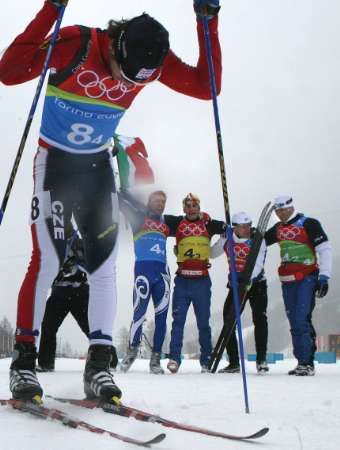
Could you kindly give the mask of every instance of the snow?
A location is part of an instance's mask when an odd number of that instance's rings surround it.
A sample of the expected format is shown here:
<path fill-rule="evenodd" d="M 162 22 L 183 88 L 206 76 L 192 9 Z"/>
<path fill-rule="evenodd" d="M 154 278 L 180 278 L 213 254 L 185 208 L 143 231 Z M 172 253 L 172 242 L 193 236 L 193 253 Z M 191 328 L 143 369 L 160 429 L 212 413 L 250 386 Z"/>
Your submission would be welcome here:
<path fill-rule="evenodd" d="M 233 434 L 249 434 L 265 426 L 270 427 L 270 432 L 255 443 L 240 443 L 183 431 L 164 428 L 158 424 L 145 423 L 104 413 L 100 410 L 87 410 L 45 399 L 45 405 L 61 409 L 79 418 L 106 429 L 137 438 L 148 439 L 164 431 L 168 437 L 154 448 L 159 450 L 192 449 L 196 450 L 249 449 L 253 448 L 299 450 L 338 450 L 340 445 L 339 409 L 340 401 L 339 379 L 340 363 L 327 365 L 316 365 L 316 377 L 296 377 L 287 375 L 287 371 L 296 365 L 294 360 L 279 361 L 270 366 L 270 373 L 262 376 L 256 375 L 255 364 L 247 361 L 246 365 L 251 414 L 245 414 L 241 376 L 237 374 L 201 374 L 198 361 L 184 360 L 178 374 L 152 375 L 148 373 L 148 360 L 137 360 L 128 373 L 116 373 L 115 380 L 124 393 L 124 402 L 137 408 L 144 409 L 174 420 Z M 92 450 L 96 448 L 101 450 L 126 449 L 135 447 L 106 436 L 63 427 L 59 423 L 47 422 L 2 406 L 0 410 L 1 450 Z M 58 359 L 55 373 L 39 374 L 39 378 L 46 394 L 83 398 L 82 373 L 84 361 L 72 359 Z M 0 364 L 0 398 L 9 398 L 8 377 L 9 359 L 1 359 Z"/>

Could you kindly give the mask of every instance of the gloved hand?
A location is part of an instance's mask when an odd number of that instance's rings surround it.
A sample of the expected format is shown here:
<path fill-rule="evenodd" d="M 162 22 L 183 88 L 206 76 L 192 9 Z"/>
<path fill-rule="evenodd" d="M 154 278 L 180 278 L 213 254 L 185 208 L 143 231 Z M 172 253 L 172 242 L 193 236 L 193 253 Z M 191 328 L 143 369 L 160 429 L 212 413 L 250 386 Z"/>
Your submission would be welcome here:
<path fill-rule="evenodd" d="M 321 298 L 323 298 L 327 294 L 329 286 L 328 287 L 328 282 L 329 278 L 325 275 L 320 275 L 316 286 L 316 297 Z"/>
<path fill-rule="evenodd" d="M 47 0 L 54 5 L 59 8 L 63 6 L 65 6 L 66 7 L 68 3 L 68 0 Z"/>
<path fill-rule="evenodd" d="M 213 17 L 217 15 L 220 9 L 219 2 L 220 4 L 220 0 L 194 0 L 194 11 L 195 11 L 198 18 L 201 19 L 205 17 L 209 20 Z"/>
<path fill-rule="evenodd" d="M 244 286 L 246 291 L 248 291 L 251 287 L 252 283 L 250 279 L 247 285 L 246 282 L 248 280 L 246 280 L 243 273 L 241 272 L 236 272 L 237 278 L 238 286 Z M 228 278 L 228 282 L 227 286 L 230 290 L 232 287 L 231 274 L 229 272 Z"/>

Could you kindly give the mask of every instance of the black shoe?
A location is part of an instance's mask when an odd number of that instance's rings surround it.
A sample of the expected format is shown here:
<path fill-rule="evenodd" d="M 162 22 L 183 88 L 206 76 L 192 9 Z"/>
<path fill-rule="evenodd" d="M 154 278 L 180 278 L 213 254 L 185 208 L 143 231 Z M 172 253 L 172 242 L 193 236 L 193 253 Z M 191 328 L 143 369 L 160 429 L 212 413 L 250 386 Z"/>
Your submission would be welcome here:
<path fill-rule="evenodd" d="M 114 370 L 114 372 L 117 368 L 118 363 L 118 359 L 116 349 L 113 345 L 111 348 L 111 354 L 110 369 Z"/>
<path fill-rule="evenodd" d="M 266 361 L 257 361 L 256 364 L 257 371 L 259 374 L 268 372 L 269 370 L 269 369 L 268 365 Z"/>
<path fill-rule="evenodd" d="M 222 369 L 218 370 L 218 373 L 238 373 L 240 372 L 240 368 L 239 364 L 230 363 L 229 365 Z"/>
<path fill-rule="evenodd" d="M 287 375 L 304 376 L 314 376 L 315 374 L 315 370 L 313 365 L 309 364 L 298 364 L 295 369 L 290 370 Z"/>
<path fill-rule="evenodd" d="M 91 345 L 88 352 L 88 356 L 84 373 L 84 388 L 85 394 L 88 399 L 98 398 L 106 402 L 114 402 L 118 397 L 118 399 L 122 396 L 122 392 L 115 383 L 111 371 L 110 373 L 111 350 L 111 346 L 107 345 Z"/>
<path fill-rule="evenodd" d="M 55 370 L 55 369 L 54 365 L 40 364 L 38 364 L 36 368 L 36 372 L 54 372 Z"/>
<path fill-rule="evenodd" d="M 12 362 L 10 368 L 10 390 L 14 399 L 28 400 L 32 400 L 36 398 L 36 400 L 41 399 L 43 391 L 36 376 L 35 364 L 37 356 L 35 344 L 31 343 L 15 343 Z"/>
<path fill-rule="evenodd" d="M 161 357 L 161 353 L 157 352 L 152 352 L 150 360 L 149 369 L 150 367 L 150 373 L 155 374 L 164 374 L 164 371 L 162 367 L 161 366 L 160 361 Z"/>
<path fill-rule="evenodd" d="M 126 353 L 121 362 L 119 367 L 122 372 L 127 372 L 130 368 L 131 366 L 134 362 L 137 357 L 139 348 L 138 346 L 129 346 Z"/>

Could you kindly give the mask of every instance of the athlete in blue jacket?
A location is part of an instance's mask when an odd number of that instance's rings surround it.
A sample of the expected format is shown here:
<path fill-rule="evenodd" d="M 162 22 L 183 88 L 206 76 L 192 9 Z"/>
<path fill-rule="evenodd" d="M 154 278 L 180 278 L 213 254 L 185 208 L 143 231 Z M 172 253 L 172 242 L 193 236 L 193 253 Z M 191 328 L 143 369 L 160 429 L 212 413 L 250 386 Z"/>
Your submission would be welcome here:
<path fill-rule="evenodd" d="M 149 197 L 146 207 L 138 202 L 125 191 L 119 195 L 121 209 L 128 219 L 131 225 L 134 239 L 135 261 L 135 271 L 133 302 L 133 318 L 130 329 L 130 338 L 128 350 L 120 365 L 122 371 L 127 372 L 136 358 L 142 335 L 142 327 L 150 298 L 152 297 L 155 310 L 155 328 L 150 366 L 150 372 L 156 374 L 164 373 L 160 363 L 160 358 L 166 331 L 166 323 L 170 293 L 170 276 L 167 265 L 166 252 L 166 240 L 169 234 L 169 228 L 164 221 L 163 214 L 166 202 L 166 194 L 162 191 L 153 192 Z"/>

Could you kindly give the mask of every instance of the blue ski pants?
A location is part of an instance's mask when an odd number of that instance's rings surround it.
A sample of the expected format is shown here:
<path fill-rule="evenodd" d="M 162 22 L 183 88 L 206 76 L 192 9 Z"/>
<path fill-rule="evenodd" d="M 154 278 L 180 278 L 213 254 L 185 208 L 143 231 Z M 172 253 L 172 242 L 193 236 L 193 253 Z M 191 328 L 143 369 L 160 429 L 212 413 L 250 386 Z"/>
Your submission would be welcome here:
<path fill-rule="evenodd" d="M 286 313 L 290 324 L 294 355 L 300 364 L 313 364 L 316 347 L 315 342 L 316 334 L 312 322 L 312 313 L 315 306 L 315 293 L 317 281 L 317 274 L 312 274 L 305 277 L 302 281 L 288 282 L 282 283 L 282 290 Z"/>
<path fill-rule="evenodd" d="M 171 334 L 170 349 L 170 358 L 176 361 L 180 364 L 181 360 L 181 352 L 183 341 L 183 337 L 184 327 L 188 310 L 191 303 L 192 303 L 197 323 L 199 335 L 199 340 L 201 352 L 200 361 L 201 365 L 207 365 L 212 351 L 211 334 L 211 329 L 209 323 L 210 315 L 211 293 L 211 281 L 209 276 L 205 276 L 200 278 L 187 278 L 177 275 L 174 280 L 175 284 L 172 300 L 172 312 L 173 318 Z"/>
<path fill-rule="evenodd" d="M 161 352 L 166 332 L 166 322 L 170 296 L 170 275 L 166 264 L 156 261 L 140 261 L 135 263 L 135 275 L 133 299 L 133 319 L 130 329 L 130 346 L 138 346 L 141 341 L 143 324 L 150 299 L 152 297 L 155 313 L 155 328 L 152 352 Z"/>

